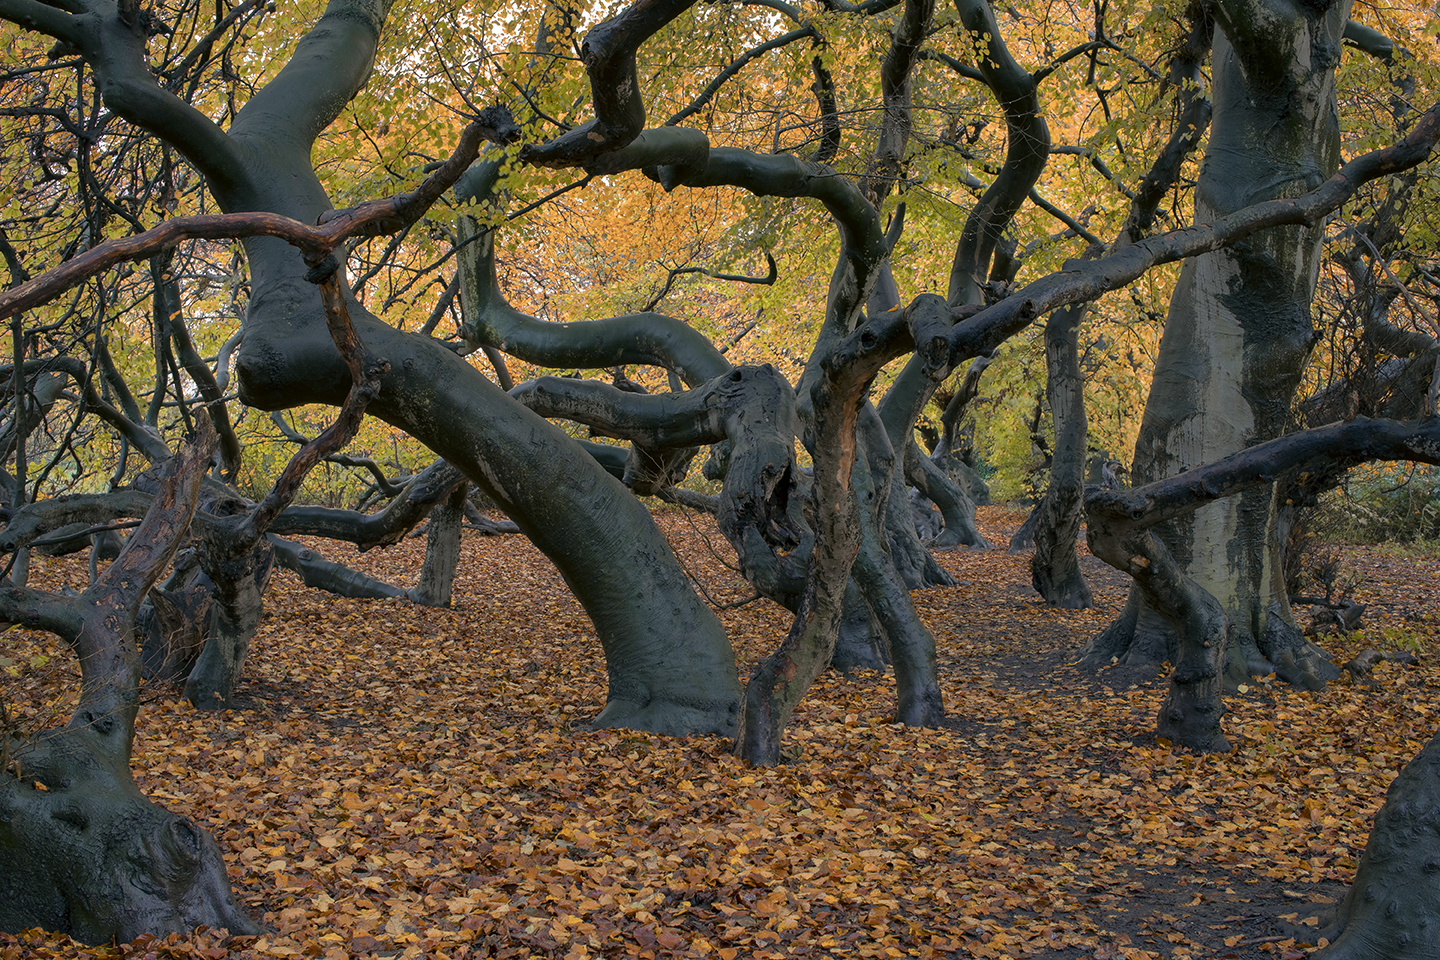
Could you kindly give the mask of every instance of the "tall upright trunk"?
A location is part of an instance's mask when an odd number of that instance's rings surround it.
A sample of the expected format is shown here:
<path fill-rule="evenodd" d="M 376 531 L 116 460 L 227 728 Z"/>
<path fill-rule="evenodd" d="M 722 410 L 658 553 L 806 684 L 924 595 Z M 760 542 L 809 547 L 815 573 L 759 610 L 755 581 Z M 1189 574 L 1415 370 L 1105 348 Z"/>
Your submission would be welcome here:
<path fill-rule="evenodd" d="M 1083 477 L 1088 430 L 1083 391 L 1084 383 L 1078 359 L 1078 333 L 1086 306 L 1076 305 L 1054 312 L 1046 324 L 1047 395 L 1055 426 L 1055 434 L 1049 485 L 1036 513 L 1035 550 L 1031 565 L 1033 587 L 1053 606 L 1074 609 L 1089 609 L 1094 598 L 1080 568 L 1076 545 L 1082 519 Z"/>
<path fill-rule="evenodd" d="M 1284 227 L 1265 230 L 1231 247 L 1187 261 L 1174 293 L 1136 448 L 1133 471 L 1137 484 L 1169 477 L 1279 435 L 1315 336 L 1310 309 L 1318 271 L 1321 234 L 1319 228 Z M 1339 166 L 1339 132 L 1334 77 L 1349 1 L 1281 8 L 1279 4 L 1225 0 L 1214 7 L 1217 26 L 1213 42 L 1213 121 L 1196 197 L 1196 223 L 1206 223 L 1257 201 L 1299 195 L 1326 180 Z M 1220 602 L 1233 623 L 1232 674 L 1267 673 L 1280 662 L 1296 665 L 1289 678 L 1313 687 L 1333 669 L 1292 624 L 1277 555 L 1273 487 L 1265 486 L 1208 506 L 1166 526 L 1161 535 L 1184 571 Z M 1132 594 L 1125 619 L 1091 642 L 1086 659 L 1093 664 L 1150 659 L 1162 649 L 1175 654 L 1174 635 L 1139 594 Z"/>

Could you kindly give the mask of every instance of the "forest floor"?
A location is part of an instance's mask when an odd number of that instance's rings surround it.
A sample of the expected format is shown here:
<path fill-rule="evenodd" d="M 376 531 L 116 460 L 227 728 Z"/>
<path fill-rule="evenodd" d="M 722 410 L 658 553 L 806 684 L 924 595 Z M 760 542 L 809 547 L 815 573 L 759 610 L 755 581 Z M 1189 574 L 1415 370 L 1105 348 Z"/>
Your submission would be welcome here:
<path fill-rule="evenodd" d="M 236 712 L 199 714 L 166 689 L 147 690 L 135 752 L 135 775 L 148 796 L 206 826 L 222 844 L 239 899 L 273 932 L 229 942 L 212 933 L 90 949 L 35 932 L 0 939 L 0 960 L 26 956 L 615 957 L 760 958 L 801 956 L 1295 959 L 1306 955 L 1316 908 L 1342 898 L 1390 780 L 1435 731 L 1440 557 L 1370 548 L 1344 550 L 1358 599 L 1371 601 L 1363 633 L 1327 645 L 1339 663 L 1368 647 L 1416 649 L 1420 667 L 1378 666 L 1373 687 L 1343 678 L 1316 695 L 1257 681 L 1227 703 L 1231 755 L 1199 757 L 1173 752 L 1152 734 L 1164 684 L 1156 677 L 1132 686 L 1072 667 L 1077 650 L 1121 609 L 1125 579 L 1086 557 L 1098 605 L 1088 612 L 1048 610 L 1029 589 L 1028 558 L 997 549 L 940 554 L 961 585 L 915 594 L 936 636 L 950 724 L 934 731 L 892 725 L 893 681 L 883 674 L 825 675 L 796 714 L 786 741 L 793 760 L 778 769 L 751 769 L 728 755 L 726 741 L 585 729 L 605 698 L 604 664 L 588 621 L 551 565 L 522 538 L 466 535 L 454 610 L 328 598 L 278 572 Z M 51 641 L 15 630 L 4 649 L 21 674 L 0 687 L 14 717 L 33 725 L 67 710 L 52 695 L 77 685 Z M 749 594 L 720 558 L 732 556 L 708 519 L 668 510 L 658 519 L 684 561 L 718 602 Z M 744 677 L 785 631 L 784 612 L 762 601 L 723 610 Z M 412 582 L 423 554 L 423 539 L 384 551 L 328 554 L 404 585 Z M 1023 515 L 983 507 L 982 530 L 1002 545 Z M 36 577 L 48 585 L 84 574 L 81 560 L 47 561 Z"/>

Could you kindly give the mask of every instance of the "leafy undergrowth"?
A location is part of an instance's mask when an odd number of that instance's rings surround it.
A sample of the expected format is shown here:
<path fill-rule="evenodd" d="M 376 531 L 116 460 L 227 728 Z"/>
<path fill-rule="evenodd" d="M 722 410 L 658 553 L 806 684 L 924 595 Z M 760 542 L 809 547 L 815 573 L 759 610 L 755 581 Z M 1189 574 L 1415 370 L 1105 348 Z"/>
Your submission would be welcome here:
<path fill-rule="evenodd" d="M 212 933 L 92 949 L 38 933 L 0 938 L 0 956 L 642 957 L 959 956 L 1300 958 L 1317 908 L 1342 897 L 1388 783 L 1433 732 L 1436 558 L 1352 551 L 1370 631 L 1329 645 L 1339 662 L 1378 642 L 1419 648 L 1421 667 L 1378 666 L 1373 687 L 1342 679 L 1318 695 L 1256 683 L 1229 703 L 1230 756 L 1176 755 L 1152 735 L 1163 684 L 1116 688 L 1069 665 L 1083 641 L 1120 610 L 1125 580 L 1085 557 L 1099 605 L 1086 613 L 1048 610 L 1030 592 L 1027 556 L 961 550 L 939 558 L 964 583 L 915 595 L 938 640 L 950 725 L 918 731 L 890 724 L 894 685 L 888 675 L 825 676 L 797 714 L 787 743 L 794 760 L 780 769 L 748 769 L 716 738 L 678 740 L 625 731 L 586 732 L 584 722 L 604 703 L 604 668 L 589 623 L 552 568 L 524 539 L 467 537 L 454 610 L 328 598 L 279 573 L 237 712 L 201 715 L 164 690 L 148 690 L 133 766 L 148 795 L 210 828 L 225 850 L 239 899 L 274 931 L 258 939 L 226 940 Z M 747 596 L 710 524 L 670 511 L 659 519 L 687 564 L 718 602 Z M 56 648 L 31 636 L 7 644 L 10 708 L 32 723 L 47 694 L 70 682 Z M 723 611 L 745 674 L 783 633 L 779 610 L 758 601 Z M 419 568 L 423 540 L 386 551 L 338 558 L 407 585 Z M 980 518 L 987 536 L 1000 544 L 1022 517 L 991 507 Z M 84 576 L 79 562 L 50 561 L 40 577 Z"/>

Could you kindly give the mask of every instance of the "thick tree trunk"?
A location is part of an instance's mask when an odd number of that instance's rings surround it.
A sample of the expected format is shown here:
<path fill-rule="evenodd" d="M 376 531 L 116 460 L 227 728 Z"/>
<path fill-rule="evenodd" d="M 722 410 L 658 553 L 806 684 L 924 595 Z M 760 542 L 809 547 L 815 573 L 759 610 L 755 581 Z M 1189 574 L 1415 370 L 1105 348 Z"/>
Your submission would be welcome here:
<path fill-rule="evenodd" d="M 855 463 L 855 494 L 858 501 L 861 527 L 859 549 L 852 574 L 883 633 L 897 681 L 896 721 L 911 726 L 938 726 L 944 718 L 943 700 L 939 689 L 935 639 L 919 616 L 909 592 L 917 587 L 906 581 L 902 566 L 892 562 L 884 540 L 884 522 L 876 516 L 877 509 L 886 499 L 883 490 L 876 490 L 873 477 L 883 471 L 883 464 L 892 458 L 888 452 L 877 455 L 873 447 L 889 444 L 877 420 L 866 430 L 862 421 L 860 434 L 861 451 L 866 455 Z M 906 522 L 910 522 L 908 499 L 905 504 Z M 874 468 L 879 460 L 882 471 Z"/>
<path fill-rule="evenodd" d="M 1189 578 L 1156 536 L 1146 529 L 1132 530 L 1115 516 L 1092 516 L 1089 537 L 1091 549 L 1108 563 L 1130 574 L 1151 608 L 1161 612 L 1177 639 L 1170 685 L 1158 716 L 1157 735 L 1195 752 L 1226 752 L 1230 747 L 1219 727 L 1223 713 L 1223 667 L 1230 620 L 1217 600 Z"/>
<path fill-rule="evenodd" d="M 1135 453 L 1134 474 L 1137 485 L 1169 477 L 1279 435 L 1315 335 L 1309 316 L 1320 252 L 1320 229 L 1288 227 L 1265 230 L 1231 247 L 1187 261 L 1173 297 Z M 1286 13 L 1238 0 L 1215 5 L 1213 122 L 1196 198 L 1196 223 L 1208 223 L 1256 201 L 1296 196 L 1317 186 L 1338 167 L 1339 147 L 1334 75 L 1349 3 L 1288 8 Z M 1210 505 L 1163 528 L 1160 534 L 1185 572 L 1221 603 L 1233 622 L 1233 673 L 1270 672 L 1277 659 L 1297 664 L 1292 674 L 1309 687 L 1335 676 L 1319 649 L 1297 643 L 1277 555 L 1272 486 L 1263 486 Z M 1098 642 L 1086 650 L 1086 662 L 1098 666 L 1111 660 Z M 1142 608 L 1135 620 L 1139 630 L 1149 622 Z M 1143 608 L 1145 596 L 1131 598 Z"/>
<path fill-rule="evenodd" d="M 55 632 L 77 653 L 81 672 L 81 699 L 67 727 L 27 743 L 9 745 L 10 764 L 0 772 L 0 930 L 17 931 L 38 925 L 92 943 L 132 939 L 140 934 L 186 933 L 203 924 L 247 935 L 261 932 L 234 904 L 220 851 L 211 838 L 187 819 L 166 812 L 142 797 L 128 769 L 139 702 L 141 662 L 134 625 L 142 601 L 172 556 L 193 514 L 214 434 L 207 442 L 186 449 L 169 468 L 151 507 L 120 555 L 79 598 L 65 598 L 24 589 L 0 579 L 0 608 L 3 618 Z"/>
<path fill-rule="evenodd" d="M 234 903 L 222 854 L 209 834 L 186 818 L 167 812 L 141 795 L 128 769 L 128 749 L 116 756 L 114 737 L 91 727 L 72 728 L 15 750 L 19 776 L 12 769 L 0 773 L 0 929 L 14 933 L 34 926 L 68 934 L 85 943 L 127 942 L 142 934 L 188 933 L 200 925 L 227 929 L 234 935 L 254 935 L 263 931 Z"/>
<path fill-rule="evenodd" d="M 1132 576 L 1149 609 L 1164 617 L 1176 641 L 1169 658 L 1176 667 L 1158 725 L 1158 733 L 1196 751 L 1222 751 L 1228 748 L 1219 726 L 1225 649 L 1235 630 L 1223 605 L 1179 564 L 1154 530 L 1216 502 L 1272 485 L 1278 475 L 1307 476 L 1320 486 L 1332 472 L 1371 460 L 1414 460 L 1431 463 L 1440 458 L 1440 418 L 1413 421 L 1359 420 L 1293 433 L 1238 452 L 1225 459 L 1128 491 L 1094 489 L 1086 496 L 1090 546 L 1095 555 Z M 1134 632 L 1138 606 L 1131 602 L 1120 622 Z M 1293 669 L 1297 667 L 1287 650 L 1283 660 Z"/>
<path fill-rule="evenodd" d="M 213 545 L 202 539 L 200 555 L 214 598 L 210 635 L 186 682 L 184 695 L 198 710 L 230 709 L 249 648 L 263 615 L 263 597 L 274 563 L 274 553 L 268 538 L 262 536 L 247 550 L 234 552 L 230 543 Z"/>
<path fill-rule="evenodd" d="M 1332 944 L 1312 955 L 1317 960 L 1431 960 L 1440 955 L 1440 872 L 1437 868 L 1436 838 L 1440 833 L 1440 734 L 1435 735 L 1394 780 L 1378 813 L 1353 883 L 1337 914 L 1338 929 L 1322 931 Z"/>

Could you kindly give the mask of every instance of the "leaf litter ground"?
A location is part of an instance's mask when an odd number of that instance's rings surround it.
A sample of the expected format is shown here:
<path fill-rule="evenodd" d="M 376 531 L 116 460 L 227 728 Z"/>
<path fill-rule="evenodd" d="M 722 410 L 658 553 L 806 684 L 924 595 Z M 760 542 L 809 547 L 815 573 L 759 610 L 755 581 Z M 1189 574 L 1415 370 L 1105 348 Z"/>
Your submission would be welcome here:
<path fill-rule="evenodd" d="M 92 949 L 37 932 L 0 938 L 0 960 L 26 956 L 719 957 L 1301 958 L 1308 950 L 1317 911 L 1343 896 L 1389 781 L 1433 733 L 1437 558 L 1354 550 L 1346 562 L 1365 577 L 1355 595 L 1371 602 L 1366 633 L 1328 642 L 1338 663 L 1367 647 L 1400 643 L 1421 653 L 1421 667 L 1379 666 L 1372 686 L 1343 679 L 1317 695 L 1256 683 L 1229 701 L 1230 756 L 1175 754 L 1152 735 L 1163 682 L 1085 673 L 1071 665 L 1083 642 L 1120 611 L 1126 580 L 1085 556 L 1098 607 L 1084 612 L 1049 610 L 1029 590 L 1028 555 L 960 550 L 939 557 L 962 584 L 915 594 L 937 638 L 949 722 L 944 730 L 913 730 L 890 724 L 894 681 L 878 673 L 824 676 L 794 717 L 783 768 L 747 768 L 716 738 L 671 739 L 628 731 L 585 731 L 605 696 L 603 661 L 588 621 L 551 565 L 522 538 L 467 535 L 453 610 L 330 598 L 278 573 L 236 712 L 202 715 L 162 688 L 146 690 L 133 767 L 146 794 L 209 828 L 223 846 L 240 900 L 273 931 L 260 938 L 226 940 L 213 932 Z M 62 715 L 75 677 L 48 639 L 15 630 L 7 638 L 9 709 L 27 724 Z M 720 603 L 748 595 L 713 524 L 672 510 L 658 519 L 690 571 Z M 722 610 L 745 676 L 785 630 L 784 612 L 762 601 Z M 392 550 L 335 557 L 405 586 L 415 579 L 424 543 L 414 539 Z M 1023 517 L 997 507 L 981 510 L 982 530 L 1001 544 Z M 81 563 L 57 560 L 39 570 L 48 585 L 84 575 Z"/>

